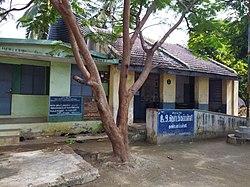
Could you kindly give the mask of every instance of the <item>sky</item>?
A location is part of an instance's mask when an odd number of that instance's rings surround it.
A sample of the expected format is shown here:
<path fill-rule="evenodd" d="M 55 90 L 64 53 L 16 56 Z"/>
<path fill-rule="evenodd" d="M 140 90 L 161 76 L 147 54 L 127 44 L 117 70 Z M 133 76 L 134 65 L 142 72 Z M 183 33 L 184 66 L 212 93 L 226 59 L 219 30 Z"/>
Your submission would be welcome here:
<path fill-rule="evenodd" d="M 158 23 L 159 19 L 166 18 L 168 18 L 168 22 L 170 19 L 173 25 L 173 20 L 176 20 L 172 13 L 168 14 L 161 12 L 159 14 L 149 18 L 149 21 L 147 25 L 146 25 L 148 28 L 143 31 L 144 36 L 151 39 L 155 40 L 159 40 L 163 35 L 169 28 L 169 26 L 165 25 L 159 25 L 148 27 L 148 26 L 153 25 L 156 23 Z M 22 16 L 25 11 L 14 11 L 16 12 L 12 12 L 13 18 L 14 19 L 9 19 L 7 20 L 9 21 L 0 23 L 0 37 L 3 38 L 25 38 L 25 30 L 24 28 L 20 28 L 16 29 L 16 25 L 17 25 L 16 21 Z M 179 29 L 175 30 L 166 41 L 166 42 L 171 43 L 177 43 L 185 46 L 187 45 L 188 35 L 186 30 L 187 30 L 184 22 L 180 25 Z M 13 4 L 14 4 L 18 5 L 15 7 L 21 7 L 29 2 L 29 0 L 13 0 Z M 9 0 L 6 0 L 1 6 L 5 8 L 9 7 L 8 6 Z"/>

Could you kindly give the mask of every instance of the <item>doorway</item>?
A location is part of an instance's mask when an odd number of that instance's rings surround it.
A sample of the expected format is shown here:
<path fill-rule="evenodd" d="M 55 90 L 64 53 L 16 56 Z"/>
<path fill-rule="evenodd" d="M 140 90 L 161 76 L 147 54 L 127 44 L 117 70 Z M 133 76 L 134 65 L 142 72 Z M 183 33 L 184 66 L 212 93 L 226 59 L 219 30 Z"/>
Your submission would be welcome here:
<path fill-rule="evenodd" d="M 222 101 L 222 80 L 216 79 L 210 79 L 209 82 L 209 111 L 218 112 L 223 112 Z"/>
<path fill-rule="evenodd" d="M 159 74 L 149 74 L 148 78 L 147 79 L 139 91 L 135 94 L 134 99 L 134 122 L 145 122 L 146 120 L 146 109 L 149 108 L 159 108 L 160 103 L 159 88 Z M 140 74 L 138 73 L 135 74 L 135 78 L 136 80 L 138 79 Z"/>
<path fill-rule="evenodd" d="M 12 90 L 12 65 L 4 64 L 0 64 L 0 115 L 10 115 L 11 113 L 11 108 Z"/>

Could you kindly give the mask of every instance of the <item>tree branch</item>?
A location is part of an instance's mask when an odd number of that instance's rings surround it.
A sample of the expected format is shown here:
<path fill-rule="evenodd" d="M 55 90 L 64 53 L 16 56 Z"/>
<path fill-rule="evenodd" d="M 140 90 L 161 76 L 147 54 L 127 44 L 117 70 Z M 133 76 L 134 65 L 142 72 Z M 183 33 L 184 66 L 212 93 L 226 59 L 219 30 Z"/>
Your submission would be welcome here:
<path fill-rule="evenodd" d="M 155 43 L 152 48 L 151 48 L 153 52 L 157 50 L 165 41 L 174 30 L 180 25 L 183 20 L 185 16 L 190 10 L 199 0 L 195 0 L 191 3 L 190 3 L 188 7 L 185 8 L 187 9 L 184 9 L 182 14 L 178 21 L 169 29 L 161 39 L 160 41 L 156 42 Z M 178 1 L 180 0 L 176 0 Z"/>
<path fill-rule="evenodd" d="M 142 32 L 139 33 L 140 37 L 141 45 L 144 51 L 147 53 L 149 49 L 148 48 L 147 46 L 144 38 Z"/>
<path fill-rule="evenodd" d="M 129 89 L 129 102 L 138 90 L 139 90 L 146 80 L 151 71 L 153 67 L 152 64 L 153 64 L 152 59 L 153 61 L 153 54 L 151 50 L 150 49 L 147 53 L 146 59 L 145 61 L 145 65 L 142 72 L 139 77 L 136 81 Z"/>
<path fill-rule="evenodd" d="M 130 43 L 131 43 L 131 49 L 142 28 L 145 24 L 149 17 L 156 7 L 156 2 L 157 4 L 158 0 L 154 0 L 150 6 L 147 10 L 144 16 L 141 21 L 138 22 L 140 23 L 136 23 L 136 26 L 134 34 L 132 35 Z"/>
<path fill-rule="evenodd" d="M 90 78 L 90 74 L 86 68 L 83 62 L 79 53 L 79 50 L 77 46 L 76 40 L 71 29 L 68 29 L 68 31 L 71 43 L 72 49 L 75 59 L 77 65 L 81 73 L 85 80 L 87 80 L 87 83 Z M 69 24 L 67 23 L 66 23 L 67 25 Z"/>
<path fill-rule="evenodd" d="M 141 0 L 139 10 L 135 17 L 136 17 L 136 24 L 137 26 L 140 22 L 140 16 L 142 9 L 143 3 Z"/>
<path fill-rule="evenodd" d="M 188 21 L 188 18 L 185 16 L 184 18 L 186 22 L 188 30 L 189 30 L 190 33 L 191 29 L 191 28 Z"/>
<path fill-rule="evenodd" d="M 179 0 L 177 0 L 177 2 L 184 10 L 188 8 L 186 6 L 182 1 Z"/>
<path fill-rule="evenodd" d="M 2 17 L 2 20 L 1 18 L 0 22 L 4 20 L 10 12 L 15 11 L 20 11 L 25 9 L 29 7 L 34 1 L 35 0 L 30 0 L 24 7 L 20 8 L 11 8 L 12 1 L 10 1 L 10 9 L 5 11 L 6 12 L 0 13 L 0 17 Z"/>

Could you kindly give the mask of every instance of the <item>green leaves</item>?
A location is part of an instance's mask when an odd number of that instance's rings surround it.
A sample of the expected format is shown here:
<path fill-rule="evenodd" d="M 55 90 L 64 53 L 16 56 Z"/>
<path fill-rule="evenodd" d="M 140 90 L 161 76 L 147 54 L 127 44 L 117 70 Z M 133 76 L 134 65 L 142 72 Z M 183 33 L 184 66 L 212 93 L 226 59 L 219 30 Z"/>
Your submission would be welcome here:
<path fill-rule="evenodd" d="M 33 5 L 28 9 L 26 11 L 24 14 L 18 21 L 17 27 L 25 27 L 27 28 L 26 35 L 27 38 L 38 39 L 47 39 L 49 24 L 53 24 L 55 22 L 55 18 L 59 16 L 50 2 L 51 1 L 44 0 L 42 1 L 35 1 Z"/>
<path fill-rule="evenodd" d="M 226 1 L 220 1 L 218 0 L 213 3 L 205 2 L 204 6 L 195 6 L 195 12 L 189 15 L 188 19 L 190 23 L 189 33 L 190 37 L 188 43 L 189 48 L 192 50 L 195 55 L 203 57 L 208 57 L 218 61 L 236 70 L 240 77 L 240 95 L 241 97 L 245 95 L 245 90 L 244 85 L 246 85 L 247 75 L 247 40 L 248 42 L 247 34 L 248 20 L 246 14 L 246 0 L 240 1 L 233 0 L 229 3 Z M 228 11 L 223 13 L 228 15 L 223 19 L 218 19 L 217 16 L 221 16 L 221 11 L 226 10 Z"/>

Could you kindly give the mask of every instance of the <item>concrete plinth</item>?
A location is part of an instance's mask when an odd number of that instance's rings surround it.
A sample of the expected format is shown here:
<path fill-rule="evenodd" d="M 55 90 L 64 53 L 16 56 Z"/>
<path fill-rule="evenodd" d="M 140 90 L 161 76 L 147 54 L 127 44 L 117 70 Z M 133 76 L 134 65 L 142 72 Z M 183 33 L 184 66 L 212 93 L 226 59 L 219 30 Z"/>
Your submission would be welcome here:
<path fill-rule="evenodd" d="M 239 137 L 236 137 L 235 134 L 228 134 L 227 137 L 226 142 L 232 144 L 242 144 L 246 143 L 246 139 L 243 139 Z"/>
<path fill-rule="evenodd" d="M 13 153 L 6 156 L 2 160 L 0 156 L 0 186 L 4 187 L 33 186 L 45 187 L 54 186 L 72 186 L 89 182 L 95 180 L 99 176 L 98 169 L 94 168 L 92 165 L 85 161 L 70 148 L 65 146 L 63 149 L 59 148 L 59 149 L 49 151 L 47 150 L 30 151 L 30 152 Z"/>

